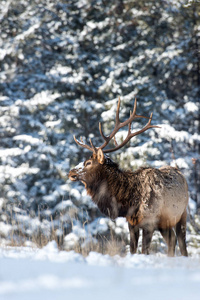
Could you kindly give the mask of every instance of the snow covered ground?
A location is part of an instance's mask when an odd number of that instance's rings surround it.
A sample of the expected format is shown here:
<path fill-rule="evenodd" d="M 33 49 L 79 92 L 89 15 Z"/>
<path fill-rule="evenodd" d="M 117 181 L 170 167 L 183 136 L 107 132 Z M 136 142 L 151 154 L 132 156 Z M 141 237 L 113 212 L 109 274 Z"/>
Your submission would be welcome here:
<path fill-rule="evenodd" d="M 55 242 L 50 242 L 47 246 L 42 249 L 26 247 L 22 248 L 0 248 L 0 300 L 6 300 L 10 299 L 15 300 L 31 300 L 88 299 L 123 299 L 127 298 L 136 299 L 147 299 L 177 300 L 200 299 L 200 255 L 194 255 L 188 258 L 182 257 L 169 258 L 162 254 L 152 255 L 148 256 L 142 255 L 136 255 L 132 256 L 129 254 L 124 258 L 117 256 L 112 257 L 92 252 L 86 258 L 72 251 L 68 252 L 58 250 Z"/>

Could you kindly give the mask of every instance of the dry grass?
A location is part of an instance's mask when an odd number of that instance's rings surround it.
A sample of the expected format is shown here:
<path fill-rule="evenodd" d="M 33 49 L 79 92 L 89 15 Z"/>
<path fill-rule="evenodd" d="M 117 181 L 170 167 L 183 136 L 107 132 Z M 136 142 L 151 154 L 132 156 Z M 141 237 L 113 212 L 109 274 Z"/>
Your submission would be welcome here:
<path fill-rule="evenodd" d="M 31 225 L 27 220 L 32 218 L 27 214 L 24 219 L 18 218 L 17 219 L 15 215 L 11 215 L 12 222 L 11 227 L 7 221 L 7 224 L 10 228 L 9 233 L 5 235 L 0 233 L 0 239 L 4 240 L 4 244 L 8 246 L 15 247 L 20 247 L 28 245 L 32 245 L 35 247 L 42 248 L 47 245 L 50 241 L 55 240 L 60 250 L 73 250 L 76 252 L 81 254 L 86 257 L 91 251 L 100 253 L 104 254 L 108 254 L 112 256 L 117 255 L 126 256 L 126 246 L 128 242 L 127 240 L 123 240 L 116 235 L 112 229 L 108 230 L 105 235 L 98 234 L 95 236 L 91 233 L 87 233 L 87 238 L 79 238 L 77 242 L 74 246 L 69 249 L 66 248 L 64 240 L 65 236 L 70 232 L 66 232 L 65 221 L 60 221 L 59 226 L 55 226 L 55 221 L 51 216 L 49 223 L 49 231 L 43 231 L 39 225 L 35 230 L 32 230 Z M 77 211 L 70 210 L 68 215 L 71 220 L 71 231 L 73 230 L 74 222 L 78 220 Z M 82 224 L 82 229 L 86 230 L 85 225 L 90 222 L 86 221 Z M 60 235 L 57 234 L 58 228 L 62 234 Z"/>
<path fill-rule="evenodd" d="M 84 257 L 88 256 L 90 252 L 97 252 L 105 255 L 107 254 L 111 256 L 117 255 L 124 256 L 126 255 L 126 245 L 125 241 L 121 241 L 113 238 L 109 239 L 103 236 L 99 237 L 98 236 L 97 242 L 93 242 L 93 240 L 91 237 L 91 241 L 86 244 L 86 247 L 83 241 L 83 243 L 79 243 L 72 249 L 76 252 L 84 256 Z"/>
<path fill-rule="evenodd" d="M 127 245 L 125 241 L 117 239 L 113 237 L 112 238 L 108 238 L 104 236 L 99 236 L 94 241 L 94 237 L 91 237 L 91 241 L 85 241 L 80 239 L 77 244 L 75 244 L 73 248 L 66 250 L 64 246 L 57 237 L 53 231 L 52 236 L 48 237 L 41 233 L 38 233 L 38 235 L 34 235 L 30 237 L 25 236 L 22 232 L 13 230 L 8 241 L 6 238 L 6 245 L 13 247 L 23 247 L 27 246 L 27 242 L 39 248 L 42 248 L 47 245 L 50 241 L 55 240 L 60 250 L 65 250 L 67 251 L 72 250 L 84 256 L 84 257 L 88 256 L 90 252 L 97 252 L 103 254 L 107 254 L 111 256 L 117 255 L 124 256 L 126 255 L 126 247 Z"/>
<path fill-rule="evenodd" d="M 9 234 L 4 235 L 0 232 L 1 245 L 2 244 L 15 247 L 27 246 L 27 242 L 34 247 L 42 248 L 47 245 L 50 241 L 55 240 L 57 244 L 59 249 L 66 251 L 73 250 L 78 253 L 82 254 L 85 258 L 91 252 L 96 252 L 112 256 L 117 255 L 124 256 L 127 254 L 129 245 L 127 234 L 119 236 L 116 235 L 115 231 L 111 229 L 106 232 L 106 235 L 102 235 L 98 234 L 95 236 L 91 233 L 87 233 L 87 238 L 79 238 L 73 246 L 69 248 L 65 247 L 65 238 L 67 234 L 73 231 L 74 222 L 78 220 L 78 217 L 74 211 L 71 214 L 71 229 L 66 233 L 66 221 L 60 222 L 59 228 L 55 226 L 55 221 L 51 216 L 50 221 L 50 228 L 49 232 L 42 230 L 39 225 L 36 230 L 31 233 L 31 228 L 29 228 L 27 222 L 23 223 L 22 220 L 17 220 L 13 215 L 12 227 L 7 221 L 7 224 L 10 228 Z M 161 253 L 166 253 L 166 245 L 158 231 L 155 231 L 153 237 L 151 244 L 151 252 L 154 253 L 163 252 Z M 196 227 L 195 227 L 190 223 L 187 230 L 190 232 L 190 241 L 188 241 L 188 245 L 194 247 L 198 246 Z M 85 221 L 81 227 L 86 231 L 86 225 L 90 221 Z M 139 241 L 138 253 L 142 252 L 141 251 L 141 238 Z M 195 219 L 195 224 L 200 225 L 200 219 Z M 62 234 L 58 236 L 58 228 Z"/>

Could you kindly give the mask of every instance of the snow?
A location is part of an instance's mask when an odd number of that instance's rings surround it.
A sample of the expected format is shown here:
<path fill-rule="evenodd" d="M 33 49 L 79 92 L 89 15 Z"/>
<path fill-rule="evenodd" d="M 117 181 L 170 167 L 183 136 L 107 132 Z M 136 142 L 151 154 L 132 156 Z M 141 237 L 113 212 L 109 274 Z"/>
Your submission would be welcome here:
<path fill-rule="evenodd" d="M 79 170 L 80 169 L 81 171 L 84 167 L 84 162 L 80 162 L 77 166 L 76 165 L 74 169 Z"/>
<path fill-rule="evenodd" d="M 3 223 L 5 222 L 0 222 L 0 235 L 7 236 L 10 231 L 12 230 L 12 226 L 9 224 Z"/>
<path fill-rule="evenodd" d="M 187 112 L 191 113 L 198 112 L 198 107 L 196 103 L 191 102 L 187 102 L 184 106 L 184 108 L 185 108 Z"/>
<path fill-rule="evenodd" d="M 145 11 L 139 2 L 132 8 L 127 2 L 122 14 L 115 14 L 116 1 L 107 1 L 106 8 L 102 0 L 56 1 L 1 0 L 0 19 L 2 26 L 0 57 L 1 64 L 0 131 L 1 138 L 0 159 L 0 299 L 95 299 L 109 298 L 123 299 L 127 296 L 137 299 L 200 299 L 199 285 L 200 243 L 199 229 L 200 221 L 194 199 L 197 194 L 195 168 L 191 158 L 199 159 L 198 147 L 200 140 L 198 129 L 198 87 L 194 77 L 195 56 L 190 56 L 191 40 L 194 30 L 192 0 L 188 2 L 188 8 L 182 10 L 182 6 L 187 0 L 176 1 L 168 0 L 155 6 L 152 1 Z M 166 253 L 166 246 L 158 232 L 154 233 L 152 244 L 152 256 L 141 255 L 111 256 L 88 251 L 100 250 L 105 253 L 125 255 L 128 251 L 129 239 L 128 224 L 124 218 L 118 218 L 114 222 L 102 216 L 82 185 L 68 183 L 67 174 L 75 164 L 81 173 L 85 164 L 76 164 L 88 157 L 88 153 L 74 142 L 73 135 L 93 138 L 94 144 L 98 145 L 99 134 L 97 120 L 102 122 L 103 132 L 108 135 L 113 128 L 119 94 L 121 96 L 120 121 L 127 120 L 129 111 L 134 105 L 134 97 L 138 99 L 137 113 L 148 116 L 153 112 L 152 124 L 160 125 L 162 129 L 154 129 L 132 140 L 129 147 L 111 157 L 124 169 L 136 169 L 144 165 L 157 167 L 176 163 L 186 177 L 190 193 L 190 215 L 187 224 L 187 244 L 190 257 L 168 258 L 162 253 Z M 55 241 L 40 249 L 35 247 L 44 243 L 42 237 L 46 242 L 55 237 L 64 251 L 59 251 Z M 135 120 L 132 125 L 133 131 L 143 127 L 145 120 Z M 127 136 L 127 128 L 118 133 L 117 138 L 119 142 Z M 26 248 L 10 248 L 13 243 L 24 244 Z M 69 250 L 83 251 L 86 257 Z M 104 249 L 97 249 L 100 242 L 105 243 Z M 123 241 L 119 248 L 113 242 Z M 141 236 L 137 253 L 141 252 Z M 171 151 L 171 143 L 174 149 L 174 160 Z M 184 28 L 184 34 L 180 35 L 180 28 Z M 155 18 L 159 7 L 159 18 Z"/>
<path fill-rule="evenodd" d="M 29 135 L 23 134 L 25 135 L 19 135 L 14 137 L 14 140 L 19 141 L 17 140 L 22 141 L 23 141 L 27 143 L 30 143 L 32 145 L 38 145 L 40 144 L 40 140 L 37 138 L 35 138 Z M 10 150 L 12 150 L 11 148 Z"/>
<path fill-rule="evenodd" d="M 21 154 L 22 152 L 23 154 L 23 150 L 18 148 L 13 148 L 9 149 L 0 149 L 0 157 L 4 158 L 2 157 L 12 156 L 16 156 Z"/>
<path fill-rule="evenodd" d="M 24 164 L 18 168 L 15 168 L 7 166 L 3 167 L 5 166 L 0 166 L 0 172 L 1 174 L 5 174 L 11 176 L 12 178 L 12 176 L 16 177 L 20 176 L 24 174 L 35 174 L 39 172 L 39 168 L 29 168 L 28 164 Z"/>
<path fill-rule="evenodd" d="M 189 300 L 192 296 L 193 300 L 199 299 L 200 295 L 200 256 L 195 256 L 186 258 L 182 257 L 169 258 L 164 255 L 133 255 L 127 254 L 126 257 L 104 255 L 94 252 L 92 252 L 86 257 L 72 251 L 67 252 L 58 250 L 56 243 L 52 241 L 45 247 L 41 249 L 28 247 L 16 248 L 0 248 L 0 300 L 47 299 L 97 299 L 123 299 L 131 296 L 135 299 L 146 299 L 153 300 L 160 299 L 164 300 L 175 299 Z"/>

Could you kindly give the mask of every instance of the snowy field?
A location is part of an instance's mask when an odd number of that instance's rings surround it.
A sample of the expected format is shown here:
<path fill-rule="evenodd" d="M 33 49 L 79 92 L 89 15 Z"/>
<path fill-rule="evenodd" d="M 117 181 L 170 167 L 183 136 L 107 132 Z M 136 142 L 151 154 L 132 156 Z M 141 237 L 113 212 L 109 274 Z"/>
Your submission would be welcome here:
<path fill-rule="evenodd" d="M 74 252 L 58 251 L 55 241 L 50 243 L 42 249 L 36 249 L 27 247 L 23 248 L 0 248 L 0 299 L 25 300 L 78 299 L 102 299 L 126 299 L 126 297 L 133 299 L 147 299 L 177 300 L 200 299 L 200 258 L 198 254 L 188 258 L 182 257 L 169 258 L 162 254 L 152 255 L 148 256 L 142 255 L 136 255 L 132 256 L 129 254 L 124 258 L 117 256 L 112 257 L 92 252 L 86 258 Z"/>

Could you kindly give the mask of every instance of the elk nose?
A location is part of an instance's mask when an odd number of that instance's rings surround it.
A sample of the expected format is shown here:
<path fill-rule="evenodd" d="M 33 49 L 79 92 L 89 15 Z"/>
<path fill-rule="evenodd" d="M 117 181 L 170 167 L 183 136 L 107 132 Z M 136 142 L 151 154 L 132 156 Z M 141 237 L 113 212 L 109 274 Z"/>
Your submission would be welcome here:
<path fill-rule="evenodd" d="M 78 179 L 77 174 L 73 173 L 75 172 L 70 171 L 68 175 L 68 178 L 72 181 L 76 181 Z"/>
<path fill-rule="evenodd" d="M 73 181 L 77 180 L 77 176 L 76 175 L 72 175 L 68 178 L 71 178 L 69 179 Z"/>

